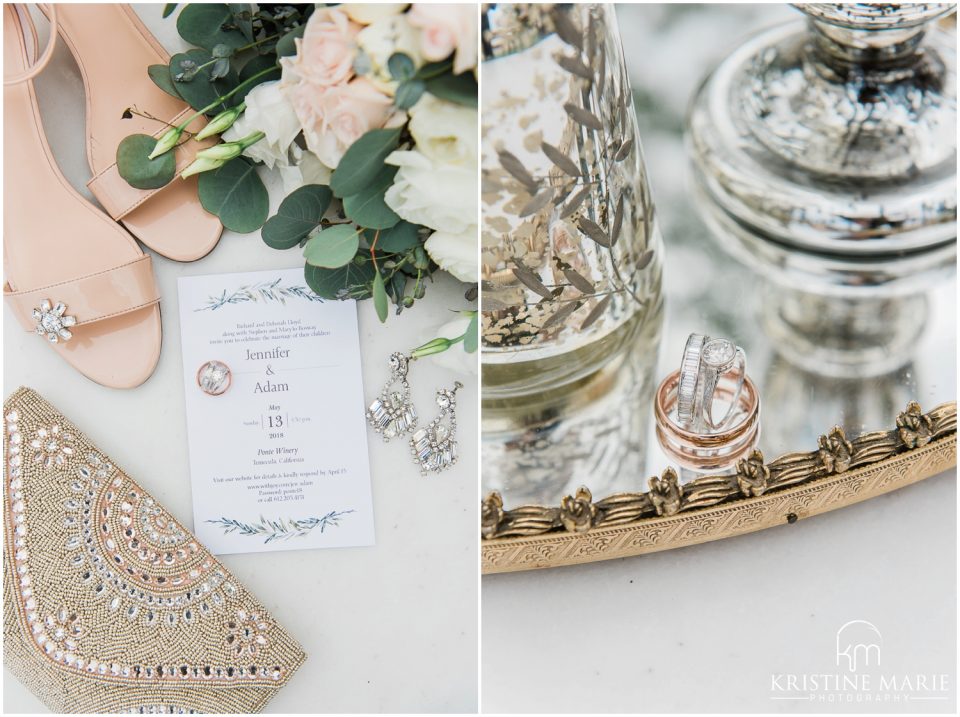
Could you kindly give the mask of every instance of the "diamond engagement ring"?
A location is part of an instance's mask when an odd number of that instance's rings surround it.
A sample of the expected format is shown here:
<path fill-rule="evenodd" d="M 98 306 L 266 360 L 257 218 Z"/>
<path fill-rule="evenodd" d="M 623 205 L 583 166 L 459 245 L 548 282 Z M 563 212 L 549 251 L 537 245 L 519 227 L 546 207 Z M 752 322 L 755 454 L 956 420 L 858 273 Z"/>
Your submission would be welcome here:
<path fill-rule="evenodd" d="M 739 401 L 745 377 L 745 353 L 729 339 L 711 337 L 692 332 L 686 342 L 678 375 L 676 399 L 677 424 L 698 433 L 720 432 L 727 428 L 737 416 Z M 719 419 L 714 417 L 714 405 L 718 396 L 718 384 L 722 378 L 728 383 L 730 379 L 735 382 L 732 389 L 722 391 L 723 396 L 729 399 L 726 412 Z"/>
<path fill-rule="evenodd" d="M 196 377 L 197 384 L 202 391 L 211 396 L 218 396 L 223 394 L 230 388 L 232 381 L 232 373 L 229 367 L 221 361 L 214 360 L 203 363 L 198 370 Z"/>
<path fill-rule="evenodd" d="M 715 432 L 726 429 L 738 413 L 739 398 L 742 391 L 745 377 L 745 355 L 742 349 L 725 338 L 708 338 L 702 346 L 697 390 L 694 405 L 694 428 L 701 433 L 706 431 Z M 718 420 L 714 418 L 713 412 L 718 382 L 725 374 L 730 374 L 736 382 L 725 414 Z"/>

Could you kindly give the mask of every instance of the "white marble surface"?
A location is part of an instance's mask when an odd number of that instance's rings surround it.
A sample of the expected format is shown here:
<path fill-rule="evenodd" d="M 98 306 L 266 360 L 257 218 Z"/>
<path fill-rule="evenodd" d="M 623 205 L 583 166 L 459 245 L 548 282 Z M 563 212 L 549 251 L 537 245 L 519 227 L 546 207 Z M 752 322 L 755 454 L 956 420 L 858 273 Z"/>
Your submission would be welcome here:
<path fill-rule="evenodd" d="M 573 567 L 483 577 L 482 582 L 482 708 L 484 712 L 639 712 L 643 713 L 708 712 L 956 712 L 957 556 L 957 502 L 955 470 L 887 495 L 801 522 L 745 536 L 657 554 Z M 783 4 L 697 6 L 644 4 L 617 7 L 630 76 L 642 103 L 641 132 L 655 200 L 664 205 L 684 200 L 684 164 L 678 133 L 690 95 L 707 69 L 756 29 L 797 15 Z M 852 619 L 872 622 L 882 634 L 881 673 L 898 677 L 946 675 L 947 689 L 918 695 L 938 698 L 906 701 L 903 690 L 891 692 L 889 702 L 819 702 L 822 690 L 810 690 L 814 700 L 785 700 L 773 687 L 774 674 L 837 675 L 836 632 Z M 667 253 L 685 227 L 665 220 L 663 230 Z"/>
<path fill-rule="evenodd" d="M 226 556 L 223 561 L 303 644 L 309 659 L 266 708 L 266 712 L 473 712 L 477 701 L 477 492 L 476 487 L 477 377 L 452 374 L 425 359 L 412 366 L 411 381 L 417 406 L 432 407 L 435 388 L 459 379 L 467 385 L 457 406 L 462 462 L 440 477 L 421 478 L 401 443 L 382 444 L 371 434 L 370 447 L 377 543 L 375 547 Z M 153 257 L 162 299 L 164 343 L 158 370 L 143 387 L 127 391 L 103 388 L 76 373 L 35 336 L 21 332 L 8 310 L 4 310 L 4 396 L 23 383 L 37 389 L 158 498 L 176 516 L 192 524 L 175 281 L 178 276 L 297 266 L 303 263 L 297 251 L 280 252 L 267 248 L 257 236 L 226 233 L 212 255 L 190 265 Z M 410 348 L 433 336 L 429 330 L 450 319 L 449 308 L 466 308 L 461 284 L 444 277 L 428 287 L 428 301 L 380 326 L 371 302 L 361 302 L 359 314 L 365 388 L 372 396 L 386 377 L 386 359 L 391 351 Z M 37 82 L 49 139 L 65 175 L 80 188 L 90 178 L 83 148 L 83 94 L 76 66 L 61 45 L 51 66 Z M 2 703 L 4 713 L 42 712 L 44 706 L 5 670 Z M 160 20 L 160 5 L 137 7 L 145 22 L 169 49 L 180 48 L 172 19 Z M 272 210 L 282 194 L 271 186 Z"/>

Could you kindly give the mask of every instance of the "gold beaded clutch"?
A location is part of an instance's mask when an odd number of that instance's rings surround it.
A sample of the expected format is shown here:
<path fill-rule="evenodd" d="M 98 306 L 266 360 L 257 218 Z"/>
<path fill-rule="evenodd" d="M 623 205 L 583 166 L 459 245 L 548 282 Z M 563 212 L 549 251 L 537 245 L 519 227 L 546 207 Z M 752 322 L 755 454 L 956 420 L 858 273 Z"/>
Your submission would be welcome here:
<path fill-rule="evenodd" d="M 147 493 L 36 392 L 22 387 L 4 405 L 4 663 L 54 712 L 242 713 L 259 711 L 306 658 L 301 647 L 227 569 Z"/>

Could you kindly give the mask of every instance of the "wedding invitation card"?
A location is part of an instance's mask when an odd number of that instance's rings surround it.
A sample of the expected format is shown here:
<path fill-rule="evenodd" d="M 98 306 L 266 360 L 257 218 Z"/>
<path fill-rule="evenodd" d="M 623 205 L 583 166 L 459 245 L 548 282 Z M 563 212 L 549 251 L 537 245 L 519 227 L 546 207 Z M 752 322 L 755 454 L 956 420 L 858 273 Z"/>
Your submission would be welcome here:
<path fill-rule="evenodd" d="M 375 542 L 361 372 L 357 314 L 355 301 L 323 301 L 306 286 L 300 269 L 179 278 L 178 284 L 182 350 L 195 534 L 216 554 L 367 545 Z"/>

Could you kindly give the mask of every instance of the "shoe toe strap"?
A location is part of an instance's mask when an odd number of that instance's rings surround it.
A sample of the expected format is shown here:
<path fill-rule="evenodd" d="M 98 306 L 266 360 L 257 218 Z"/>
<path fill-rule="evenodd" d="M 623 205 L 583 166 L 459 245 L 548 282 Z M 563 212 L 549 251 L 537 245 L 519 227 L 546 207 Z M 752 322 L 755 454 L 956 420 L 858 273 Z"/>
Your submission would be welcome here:
<path fill-rule="evenodd" d="M 115 162 L 98 173 L 86 184 L 101 205 L 114 220 L 120 220 L 169 185 L 156 189 L 137 189 L 126 182 L 119 173 L 117 163 Z M 198 151 L 211 146 L 218 141 L 215 136 L 198 142 L 191 139 L 184 139 L 174 150 L 176 162 L 176 174 L 172 182 L 181 181 L 176 176 L 194 160 Z M 170 126 L 177 126 L 195 111 L 188 107 L 168 122 Z M 207 123 L 203 117 L 196 119 L 187 129 L 195 134 Z M 169 130 L 168 126 L 162 126 L 152 135 L 157 139 Z"/>
<path fill-rule="evenodd" d="M 13 291 L 8 286 L 4 286 L 4 296 L 23 328 L 31 332 L 37 331 L 39 321 L 33 312 L 46 311 L 43 303 L 47 302 L 57 315 L 74 317 L 66 323 L 69 328 L 107 319 L 137 310 L 158 302 L 160 298 L 153 275 L 150 255 L 144 255 L 136 259 L 107 270 L 80 277 L 76 279 L 35 289 Z"/>

